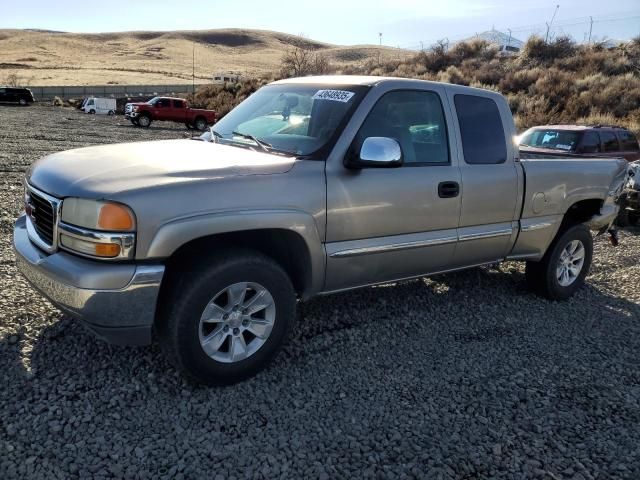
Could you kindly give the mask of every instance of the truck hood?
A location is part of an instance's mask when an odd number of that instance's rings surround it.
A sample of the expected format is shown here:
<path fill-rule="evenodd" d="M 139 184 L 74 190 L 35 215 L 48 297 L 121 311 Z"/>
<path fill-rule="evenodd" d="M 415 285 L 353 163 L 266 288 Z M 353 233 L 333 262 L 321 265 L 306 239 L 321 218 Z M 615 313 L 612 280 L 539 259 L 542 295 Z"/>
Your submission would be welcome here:
<path fill-rule="evenodd" d="M 53 154 L 36 161 L 27 171 L 27 181 L 36 188 L 57 197 L 78 196 L 88 198 L 104 198 L 118 193 L 178 183 L 204 181 L 216 181 L 235 176 L 280 174 L 291 170 L 296 158 L 279 156 L 243 148 L 187 139 L 129 143 L 81 148 Z"/>

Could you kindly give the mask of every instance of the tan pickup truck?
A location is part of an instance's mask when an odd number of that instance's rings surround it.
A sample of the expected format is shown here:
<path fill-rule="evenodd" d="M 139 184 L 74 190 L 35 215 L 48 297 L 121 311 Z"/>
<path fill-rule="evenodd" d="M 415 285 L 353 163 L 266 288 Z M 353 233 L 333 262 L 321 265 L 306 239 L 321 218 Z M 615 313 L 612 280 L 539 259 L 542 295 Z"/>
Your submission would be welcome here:
<path fill-rule="evenodd" d="M 178 367 L 191 377 L 206 383 L 231 383 L 255 374 L 275 355 L 295 320 L 296 302 L 317 295 L 509 260 L 526 261 L 526 279 L 534 290 L 555 301 L 570 297 L 583 283 L 592 259 L 592 230 L 606 232 L 618 211 L 617 200 L 626 179 L 626 161 L 613 159 L 519 159 L 514 124 L 505 98 L 494 92 L 453 85 L 394 78 L 335 76 L 283 80 L 261 88 L 199 138 L 90 147 L 50 155 L 32 164 L 25 178 L 25 214 L 16 221 L 14 242 L 18 266 L 31 283 L 63 311 L 80 320 L 99 336 L 115 343 L 145 345 L 157 338 Z"/>

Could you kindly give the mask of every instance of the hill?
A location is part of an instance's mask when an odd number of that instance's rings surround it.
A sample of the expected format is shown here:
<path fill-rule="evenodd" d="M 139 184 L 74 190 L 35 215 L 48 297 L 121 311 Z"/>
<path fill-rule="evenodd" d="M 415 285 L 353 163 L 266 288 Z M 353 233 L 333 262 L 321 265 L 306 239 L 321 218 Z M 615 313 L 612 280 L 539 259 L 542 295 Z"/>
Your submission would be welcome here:
<path fill-rule="evenodd" d="M 243 29 L 222 29 L 199 31 L 176 31 L 164 32 L 144 31 L 113 33 L 84 34 L 37 30 L 6 30 L 0 30 L 0 82 L 10 73 L 16 73 L 25 85 L 42 85 L 133 84 L 161 84 L 190 83 L 192 78 L 192 55 L 195 46 L 195 73 L 197 82 L 209 82 L 214 73 L 231 71 L 250 76 L 264 76 L 278 70 L 282 55 L 296 44 L 322 53 L 337 67 L 373 59 L 392 60 L 409 53 L 393 48 L 367 45 L 361 46 L 338 46 L 278 32 Z"/>

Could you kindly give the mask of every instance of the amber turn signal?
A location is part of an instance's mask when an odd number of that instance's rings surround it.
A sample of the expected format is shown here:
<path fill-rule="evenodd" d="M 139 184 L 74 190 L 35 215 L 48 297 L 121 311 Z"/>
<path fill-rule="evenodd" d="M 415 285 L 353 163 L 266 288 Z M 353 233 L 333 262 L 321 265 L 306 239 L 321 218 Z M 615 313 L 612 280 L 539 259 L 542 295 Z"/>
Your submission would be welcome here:
<path fill-rule="evenodd" d="M 129 231 L 133 229 L 134 225 L 134 220 L 131 211 L 126 207 L 122 205 L 114 203 L 105 203 L 101 208 L 99 213 L 97 225 L 99 229 L 110 231 Z"/>
<path fill-rule="evenodd" d="M 112 243 L 108 243 L 106 244 L 95 244 L 95 255 L 101 257 L 115 257 L 119 255 L 121 250 L 120 245 Z"/>

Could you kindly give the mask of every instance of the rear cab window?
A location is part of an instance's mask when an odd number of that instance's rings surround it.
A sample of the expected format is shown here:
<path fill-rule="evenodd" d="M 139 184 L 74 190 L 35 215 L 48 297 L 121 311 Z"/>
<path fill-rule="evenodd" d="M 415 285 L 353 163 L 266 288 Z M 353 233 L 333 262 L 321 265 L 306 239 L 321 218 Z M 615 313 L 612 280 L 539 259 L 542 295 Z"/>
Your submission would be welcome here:
<path fill-rule="evenodd" d="M 185 108 L 185 106 L 184 101 L 180 100 L 173 100 L 173 106 L 174 108 L 178 108 L 180 109 Z"/>
<path fill-rule="evenodd" d="M 461 135 L 464 159 L 467 164 L 500 164 L 505 162 L 507 158 L 507 150 L 503 124 L 497 104 L 490 98 L 480 96 L 463 94 L 455 94 L 454 101 Z"/>

